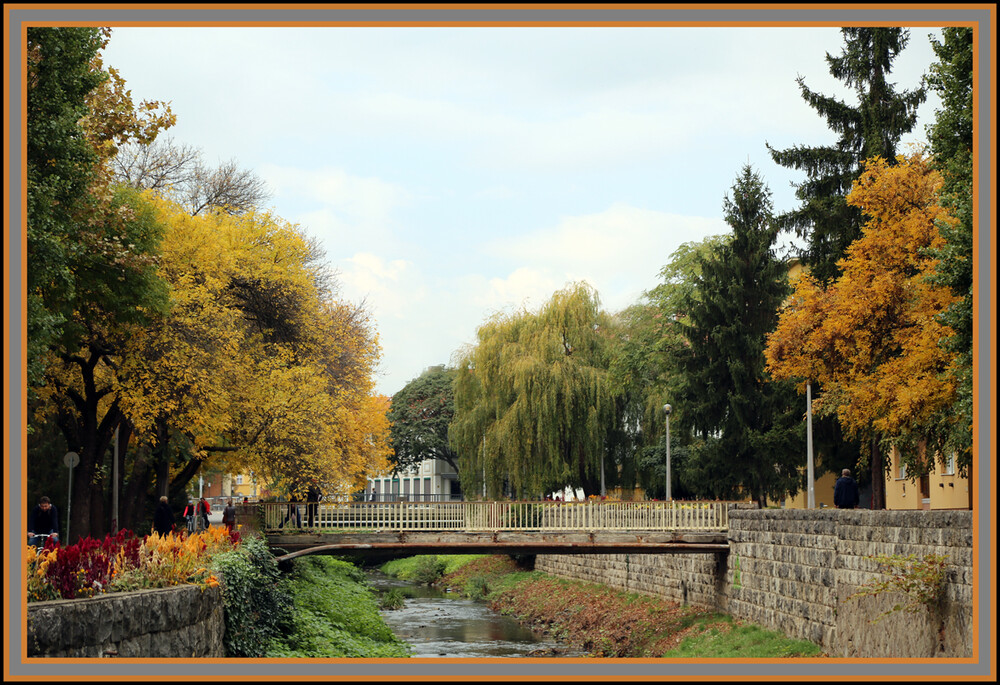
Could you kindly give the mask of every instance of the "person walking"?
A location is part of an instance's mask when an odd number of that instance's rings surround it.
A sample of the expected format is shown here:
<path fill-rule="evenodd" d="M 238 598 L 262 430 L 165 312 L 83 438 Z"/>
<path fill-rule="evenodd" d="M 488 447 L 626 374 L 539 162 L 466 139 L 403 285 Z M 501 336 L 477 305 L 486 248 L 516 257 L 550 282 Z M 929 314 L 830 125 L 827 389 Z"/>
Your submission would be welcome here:
<path fill-rule="evenodd" d="M 153 529 L 162 536 L 166 536 L 172 533 L 175 527 L 176 520 L 173 511 L 169 505 L 167 496 L 161 496 L 154 512 Z"/>
<path fill-rule="evenodd" d="M 834 503 L 837 508 L 842 509 L 852 509 L 856 508 L 860 501 L 859 490 L 857 483 L 852 477 L 849 469 L 843 469 L 841 478 L 836 481 L 834 492 Z"/>
<path fill-rule="evenodd" d="M 235 524 L 236 514 L 236 509 L 231 498 L 229 499 L 226 506 L 223 511 L 222 520 L 223 523 L 227 528 L 231 534 Z"/>
<path fill-rule="evenodd" d="M 47 496 L 42 496 L 29 515 L 27 527 L 28 542 L 29 546 L 37 546 L 42 540 L 41 535 L 48 535 L 54 544 L 59 542 L 59 517 L 57 508 Z"/>
<path fill-rule="evenodd" d="M 202 518 L 205 530 L 209 529 L 210 524 L 209 520 L 209 516 L 211 509 L 210 505 L 205 498 L 201 498 L 199 504 L 199 512 Z"/>

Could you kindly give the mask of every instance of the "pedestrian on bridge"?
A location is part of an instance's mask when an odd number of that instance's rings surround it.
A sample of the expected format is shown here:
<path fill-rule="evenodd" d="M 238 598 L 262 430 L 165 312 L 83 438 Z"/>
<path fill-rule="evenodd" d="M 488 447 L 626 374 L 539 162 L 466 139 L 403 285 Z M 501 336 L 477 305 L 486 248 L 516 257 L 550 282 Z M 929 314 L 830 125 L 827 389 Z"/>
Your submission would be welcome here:
<path fill-rule="evenodd" d="M 301 516 L 298 505 L 293 500 L 288 502 L 287 512 L 285 517 L 278 527 L 283 528 L 285 524 L 290 522 L 294 519 L 296 528 L 301 528 Z"/>
<path fill-rule="evenodd" d="M 322 497 L 322 493 L 315 481 L 312 481 L 308 487 L 306 499 L 307 503 L 307 524 L 309 528 L 314 527 L 317 513 L 318 513 L 318 503 Z"/>

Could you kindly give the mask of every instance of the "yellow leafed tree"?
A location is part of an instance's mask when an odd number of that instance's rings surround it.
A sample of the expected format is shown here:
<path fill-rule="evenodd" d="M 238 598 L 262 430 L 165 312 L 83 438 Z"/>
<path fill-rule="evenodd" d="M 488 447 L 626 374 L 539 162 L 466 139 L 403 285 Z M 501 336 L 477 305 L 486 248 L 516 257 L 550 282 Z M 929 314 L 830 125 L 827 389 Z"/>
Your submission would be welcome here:
<path fill-rule="evenodd" d="M 325 492 L 346 492 L 384 465 L 387 442 L 384 414 L 373 409 L 372 376 L 379 357 L 378 340 L 363 309 L 334 299 L 322 288 L 313 249 L 298 228 L 266 212 L 247 212 L 236 216 L 220 211 L 191 216 L 184 208 L 165 199 L 151 198 L 166 226 L 161 271 L 171 288 L 171 312 L 154 326 L 135 331 L 123 356 L 116 384 L 124 412 L 155 455 L 160 493 L 183 486 L 204 464 L 229 472 L 249 472 L 296 495 L 308 483 L 318 484 Z M 188 445 L 187 459 L 171 461 L 170 440 Z"/>
<path fill-rule="evenodd" d="M 795 378 L 821 384 L 825 391 L 813 402 L 817 412 L 835 412 L 848 434 L 872 442 L 873 484 L 877 493 L 882 480 L 876 473 L 881 447 L 898 446 L 910 473 L 926 472 L 928 466 L 916 446 L 924 440 L 934 443 L 931 415 L 955 399 L 955 385 L 946 372 L 955 359 L 937 343 L 952 331 L 937 318 L 955 299 L 954 293 L 927 280 L 937 263 L 926 251 L 944 244 L 937 226 L 953 220 L 937 201 L 941 178 L 918 153 L 891 165 L 879 158 L 868 160 L 847 201 L 863 210 L 867 217 L 862 237 L 852 244 L 839 264 L 843 275 L 825 289 L 807 273 L 797 280 L 794 293 L 781 314 L 777 328 L 769 337 L 766 352 L 769 371 L 777 378 Z"/>

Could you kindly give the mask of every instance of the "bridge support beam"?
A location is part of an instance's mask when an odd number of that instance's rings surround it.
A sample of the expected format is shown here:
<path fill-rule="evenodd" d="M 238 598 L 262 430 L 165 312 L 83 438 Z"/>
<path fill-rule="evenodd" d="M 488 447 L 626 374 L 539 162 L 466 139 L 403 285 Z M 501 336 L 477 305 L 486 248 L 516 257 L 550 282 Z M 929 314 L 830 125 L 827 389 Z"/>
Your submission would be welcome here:
<path fill-rule="evenodd" d="M 636 554 L 728 552 L 726 532 L 651 532 L 501 532 L 398 532 L 386 531 L 371 533 L 320 533 L 268 534 L 269 546 L 287 552 L 278 560 L 286 560 L 307 554 L 363 554 L 367 551 L 376 552 L 396 551 L 414 554 Z"/>

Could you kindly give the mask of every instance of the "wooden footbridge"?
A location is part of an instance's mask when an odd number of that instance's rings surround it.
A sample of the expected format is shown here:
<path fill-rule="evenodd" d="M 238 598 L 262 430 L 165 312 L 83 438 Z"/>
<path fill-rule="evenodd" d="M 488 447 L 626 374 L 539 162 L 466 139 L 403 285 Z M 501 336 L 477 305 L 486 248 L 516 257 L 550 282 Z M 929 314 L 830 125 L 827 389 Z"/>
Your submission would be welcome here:
<path fill-rule="evenodd" d="M 263 503 L 263 528 L 272 547 L 286 551 L 279 561 L 307 554 L 404 553 L 408 554 L 505 553 L 530 554 L 553 553 L 667 553 L 728 552 L 728 502 L 616 502 L 596 501 L 574 502 L 484 502 L 288 503 Z"/>

